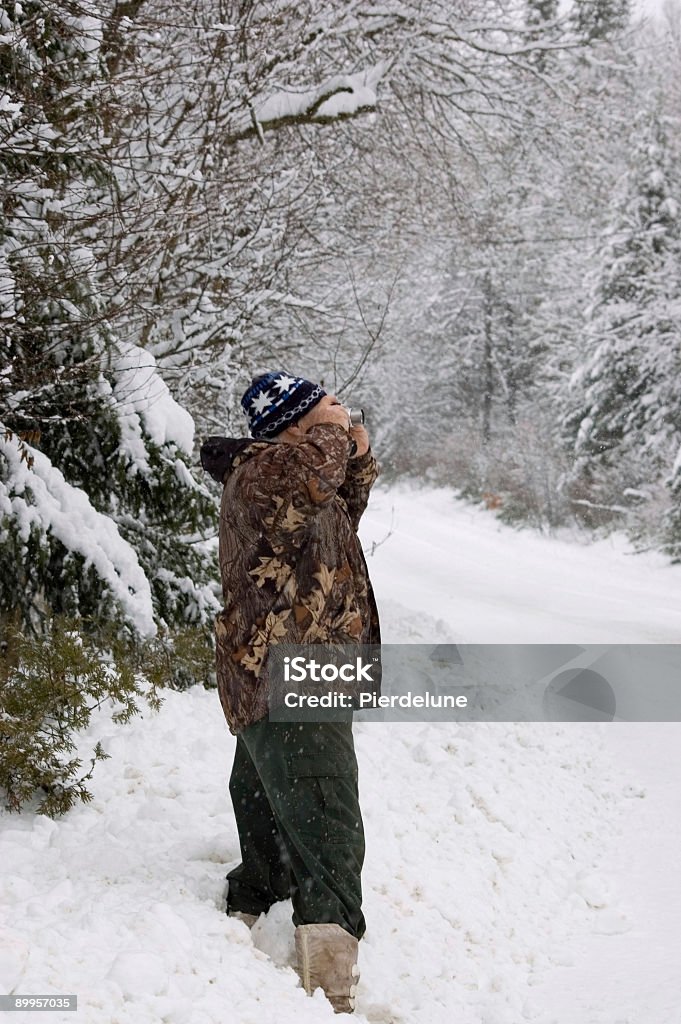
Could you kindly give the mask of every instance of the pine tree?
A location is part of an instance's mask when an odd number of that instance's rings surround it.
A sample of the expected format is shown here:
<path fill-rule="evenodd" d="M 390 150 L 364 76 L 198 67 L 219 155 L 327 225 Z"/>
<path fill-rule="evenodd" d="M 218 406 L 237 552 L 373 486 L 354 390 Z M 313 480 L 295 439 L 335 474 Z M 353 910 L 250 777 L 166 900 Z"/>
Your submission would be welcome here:
<path fill-rule="evenodd" d="M 558 16 L 559 10 L 558 0 L 527 0 L 527 23 L 530 25 L 538 25 L 555 20 Z"/>
<path fill-rule="evenodd" d="M 215 572 L 201 546 L 212 501 L 188 470 L 193 438 L 192 418 L 171 398 L 148 352 L 118 338 L 110 310 L 97 295 L 97 270 L 107 258 L 106 242 L 115 212 L 115 182 L 102 123 L 112 112 L 105 65 L 99 53 L 103 30 L 94 5 L 87 3 L 28 2 L 1 13 L 0 79 L 10 102 L 5 104 L 1 146 L 0 283 L 0 612 L 36 628 L 51 614 L 81 615 L 95 622 L 117 617 L 141 633 L 153 632 L 155 625 L 205 621 L 217 603 L 208 580 Z"/>
<path fill-rule="evenodd" d="M 592 42 L 596 40 L 604 40 L 625 28 L 631 20 L 631 0 L 574 0 L 571 16 L 578 37 L 586 42 Z"/>
<path fill-rule="evenodd" d="M 645 499 L 669 471 L 681 441 L 681 331 L 678 314 L 681 297 L 681 225 L 679 217 L 677 164 L 663 118 L 653 119 L 638 127 L 639 141 L 609 235 L 603 246 L 592 304 L 586 313 L 590 355 L 573 379 L 573 394 L 581 397 L 565 421 L 576 455 L 572 486 L 585 485 L 595 503 L 617 501 L 616 510 L 623 513 L 629 504 Z"/>

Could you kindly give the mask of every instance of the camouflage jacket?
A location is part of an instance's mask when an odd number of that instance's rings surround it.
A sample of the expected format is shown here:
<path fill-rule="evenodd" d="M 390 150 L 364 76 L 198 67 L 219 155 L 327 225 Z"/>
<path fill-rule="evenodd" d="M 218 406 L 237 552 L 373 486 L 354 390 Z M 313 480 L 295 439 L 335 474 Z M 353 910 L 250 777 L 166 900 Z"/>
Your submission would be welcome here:
<path fill-rule="evenodd" d="M 219 531 L 219 558 L 225 609 L 216 617 L 217 676 L 220 699 L 230 730 L 236 734 L 268 713 L 267 652 L 274 643 L 380 643 L 377 610 L 362 549 L 356 531 L 379 469 L 371 452 L 349 459 L 351 440 L 339 425 L 326 423 L 313 426 L 298 444 L 209 437 L 201 449 L 202 466 L 223 485 Z"/>

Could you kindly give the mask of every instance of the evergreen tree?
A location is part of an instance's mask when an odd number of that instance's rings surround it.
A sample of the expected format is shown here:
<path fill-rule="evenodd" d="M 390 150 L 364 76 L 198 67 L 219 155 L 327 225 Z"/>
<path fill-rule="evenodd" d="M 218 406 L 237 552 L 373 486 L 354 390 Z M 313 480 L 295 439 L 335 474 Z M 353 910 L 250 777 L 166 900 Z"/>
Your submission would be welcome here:
<path fill-rule="evenodd" d="M 573 393 L 581 398 L 565 420 L 576 454 L 572 486 L 585 485 L 595 503 L 617 500 L 616 510 L 622 512 L 633 502 L 648 499 L 661 476 L 668 474 L 681 440 L 681 331 L 678 314 L 681 297 L 681 227 L 679 216 L 678 156 L 674 155 L 663 119 L 653 119 L 639 129 L 639 141 L 612 228 L 602 249 L 593 302 L 587 312 L 587 328 L 590 354 L 584 366 L 574 376 Z"/>
<path fill-rule="evenodd" d="M 541 38 L 542 34 L 546 32 L 546 26 L 559 21 L 559 5 L 558 0 L 526 0 L 526 21 L 528 28 L 537 30 L 537 38 Z M 530 56 L 539 70 L 543 72 L 547 66 L 547 53 L 540 48 Z"/>
<path fill-rule="evenodd" d="M 97 295 L 97 268 L 107 260 L 106 242 L 115 213 L 114 180 L 102 123 L 112 108 L 100 49 L 102 27 L 93 4 L 29 2 L 3 10 L 0 79 L 9 102 L 5 104 L 0 157 L 3 202 L 0 217 L 0 471 L 0 611 L 37 628 L 50 613 L 87 616 L 98 622 L 117 616 L 141 632 L 151 633 L 158 623 L 204 622 L 217 603 L 208 581 L 214 572 L 200 544 L 208 520 L 209 496 L 188 471 L 194 428 L 189 415 L 173 401 L 148 352 L 118 338 L 110 311 Z"/>
<path fill-rule="evenodd" d="M 529 25 L 538 25 L 555 20 L 558 16 L 559 10 L 558 0 L 527 0 L 527 21 Z"/>
<path fill-rule="evenodd" d="M 629 24 L 631 17 L 631 0 L 574 0 L 573 8 L 571 14 L 577 36 L 587 42 L 606 39 L 625 28 Z"/>

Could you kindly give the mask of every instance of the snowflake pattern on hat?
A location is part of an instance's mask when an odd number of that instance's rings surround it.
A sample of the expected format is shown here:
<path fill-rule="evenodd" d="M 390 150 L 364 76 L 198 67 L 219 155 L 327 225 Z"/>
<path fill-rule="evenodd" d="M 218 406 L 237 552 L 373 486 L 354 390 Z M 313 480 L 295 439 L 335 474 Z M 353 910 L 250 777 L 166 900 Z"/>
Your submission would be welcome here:
<path fill-rule="evenodd" d="M 283 371 L 264 374 L 254 379 L 241 400 L 243 410 L 248 419 L 251 436 L 258 438 L 267 438 L 272 437 L 293 424 L 318 403 L 327 394 L 322 387 L 303 378 L 293 376 Z"/>

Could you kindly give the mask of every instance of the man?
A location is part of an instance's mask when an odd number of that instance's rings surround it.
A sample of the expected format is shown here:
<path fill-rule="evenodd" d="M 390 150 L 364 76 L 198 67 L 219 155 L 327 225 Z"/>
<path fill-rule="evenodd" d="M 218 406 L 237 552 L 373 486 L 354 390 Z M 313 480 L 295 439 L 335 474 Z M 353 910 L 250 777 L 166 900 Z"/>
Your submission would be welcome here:
<path fill-rule="evenodd" d="M 356 530 L 378 471 L 364 426 L 352 426 L 347 409 L 319 385 L 280 371 L 255 378 L 241 400 L 253 440 L 210 438 L 201 449 L 202 466 L 223 485 L 218 548 L 225 608 L 216 619 L 218 690 L 226 719 L 238 742 L 229 786 L 239 834 L 242 862 L 228 874 L 227 910 L 251 925 L 277 901 L 292 898 L 299 975 L 308 994 L 321 986 L 337 1012 L 353 1012 L 356 986 L 358 942 L 366 930 L 361 907 L 361 872 L 364 856 L 364 835 L 358 797 L 358 777 L 351 722 L 281 722 L 268 717 L 268 652 L 273 644 L 377 644 L 380 640 L 377 610 Z"/>

